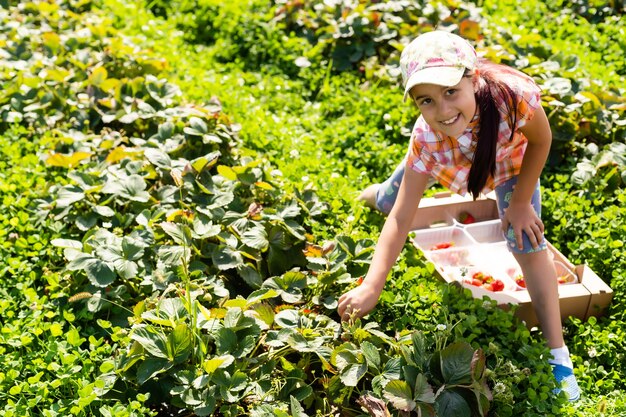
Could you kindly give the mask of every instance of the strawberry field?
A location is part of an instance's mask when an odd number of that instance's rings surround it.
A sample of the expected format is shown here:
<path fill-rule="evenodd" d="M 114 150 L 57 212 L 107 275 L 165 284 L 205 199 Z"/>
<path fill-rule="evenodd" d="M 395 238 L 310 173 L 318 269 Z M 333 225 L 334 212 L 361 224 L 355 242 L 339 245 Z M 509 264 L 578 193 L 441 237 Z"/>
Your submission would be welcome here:
<path fill-rule="evenodd" d="M 446 416 L 626 416 L 626 208 L 626 28 L 623 1 L 510 1 L 188 0 L 123 2 L 116 0 L 5 1 L 0 1 L 0 301 L 0 416 L 374 416 L 397 415 Z M 336 311 L 339 295 L 358 284 L 369 264 L 384 217 L 355 199 L 363 188 L 388 176 L 403 157 L 416 111 L 402 99 L 398 61 L 404 43 L 438 25 L 467 37 L 484 57 L 516 67 L 532 76 L 541 87 L 554 138 L 550 158 L 542 177 L 544 220 L 547 238 L 575 264 L 587 264 L 615 291 L 611 307 L 599 318 L 565 320 L 564 331 L 584 398 L 574 403 L 551 393 L 555 386 L 541 332 L 527 329 L 512 313 L 439 280 L 422 253 L 407 242 L 374 312 L 362 320 L 341 323 Z"/>

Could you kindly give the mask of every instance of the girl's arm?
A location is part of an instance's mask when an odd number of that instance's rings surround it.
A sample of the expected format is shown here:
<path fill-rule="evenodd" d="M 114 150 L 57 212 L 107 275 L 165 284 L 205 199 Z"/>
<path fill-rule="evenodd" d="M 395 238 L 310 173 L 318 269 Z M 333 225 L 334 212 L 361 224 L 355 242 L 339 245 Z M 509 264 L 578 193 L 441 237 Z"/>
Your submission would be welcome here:
<path fill-rule="evenodd" d="M 528 141 L 517 183 L 514 189 L 509 206 L 503 219 L 503 230 L 507 231 L 510 224 L 513 228 L 519 249 L 523 248 L 522 232 L 526 232 L 533 247 L 537 247 L 543 236 L 544 227 L 542 222 L 533 210 L 530 202 L 540 175 L 547 159 L 550 149 L 552 138 L 549 122 L 543 109 L 540 105 L 535 111 L 533 118 L 526 123 L 520 130 Z"/>
<path fill-rule="evenodd" d="M 361 285 L 342 295 L 339 299 L 338 312 L 342 320 L 346 320 L 353 316 L 359 318 L 369 313 L 375 306 L 385 284 L 387 276 L 404 245 L 421 198 L 427 186 L 429 175 L 418 173 L 407 167 L 400 186 L 397 199 L 384 225 L 379 238 L 370 267 Z"/>

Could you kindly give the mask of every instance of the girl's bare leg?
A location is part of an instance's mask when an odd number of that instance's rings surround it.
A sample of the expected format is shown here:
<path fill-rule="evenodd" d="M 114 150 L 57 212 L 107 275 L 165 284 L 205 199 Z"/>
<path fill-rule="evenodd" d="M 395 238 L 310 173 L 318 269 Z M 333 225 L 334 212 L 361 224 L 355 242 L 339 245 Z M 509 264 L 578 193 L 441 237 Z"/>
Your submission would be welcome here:
<path fill-rule="evenodd" d="M 552 349 L 564 346 L 559 300 L 557 277 L 555 267 L 547 249 L 536 252 L 523 254 L 514 254 L 522 270 L 526 284 L 527 289 L 530 295 L 534 309 L 540 324 L 541 329 L 547 342 L 548 347 Z"/>

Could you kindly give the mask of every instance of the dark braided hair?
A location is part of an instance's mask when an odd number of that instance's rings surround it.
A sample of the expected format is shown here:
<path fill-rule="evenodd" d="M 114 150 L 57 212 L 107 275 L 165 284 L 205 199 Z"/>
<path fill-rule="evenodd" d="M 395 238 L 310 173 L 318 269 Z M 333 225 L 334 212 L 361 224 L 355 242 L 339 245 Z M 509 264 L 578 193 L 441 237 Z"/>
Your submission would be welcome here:
<path fill-rule="evenodd" d="M 517 111 L 518 95 L 507 85 L 505 81 L 494 77 L 492 71 L 496 67 L 500 67 L 500 73 L 504 67 L 484 59 L 480 59 L 478 64 L 479 76 L 485 81 L 479 84 L 479 89 L 475 94 L 480 117 L 480 125 L 477 144 L 468 177 L 467 189 L 472 195 L 474 199 L 478 198 L 488 179 L 495 175 L 496 157 L 496 151 L 499 128 L 501 120 L 500 113 L 494 97 L 503 96 L 509 118 L 508 122 L 511 128 L 511 136 L 508 140 L 512 140 L 517 122 Z M 517 71 L 505 66 L 506 72 L 513 74 Z"/>

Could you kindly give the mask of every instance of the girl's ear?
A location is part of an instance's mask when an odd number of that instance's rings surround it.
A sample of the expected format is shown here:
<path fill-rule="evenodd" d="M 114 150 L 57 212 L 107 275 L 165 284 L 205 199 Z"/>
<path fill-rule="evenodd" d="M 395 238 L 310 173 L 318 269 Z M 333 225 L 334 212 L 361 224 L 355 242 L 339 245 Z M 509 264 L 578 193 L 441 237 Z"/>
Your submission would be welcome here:
<path fill-rule="evenodd" d="M 474 93 L 478 93 L 479 89 L 480 81 L 480 70 L 475 68 L 474 73 L 472 76 L 472 81 Z"/>

